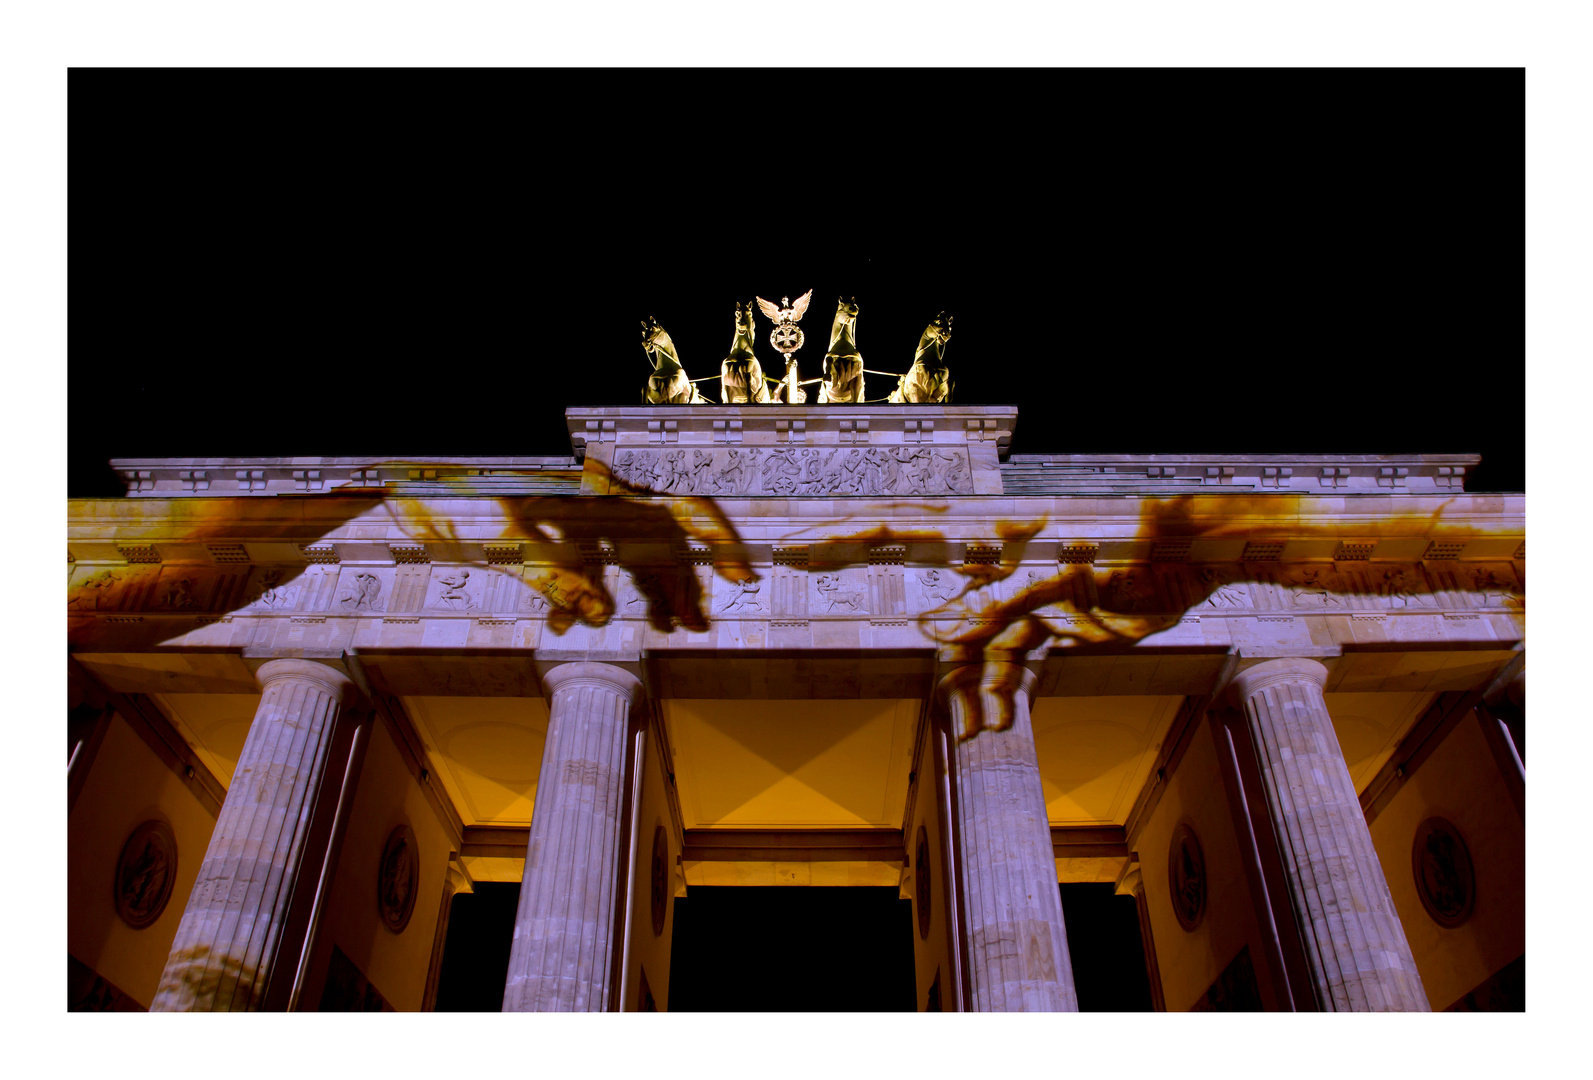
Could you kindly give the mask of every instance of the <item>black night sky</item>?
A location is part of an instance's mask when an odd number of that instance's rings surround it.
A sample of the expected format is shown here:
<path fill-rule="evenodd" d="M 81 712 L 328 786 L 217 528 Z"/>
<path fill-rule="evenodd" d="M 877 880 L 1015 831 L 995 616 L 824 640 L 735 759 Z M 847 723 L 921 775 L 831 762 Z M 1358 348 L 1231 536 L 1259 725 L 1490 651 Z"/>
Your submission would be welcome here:
<path fill-rule="evenodd" d="M 564 407 L 639 403 L 647 373 L 638 320 L 654 314 L 670 333 L 692 378 L 714 375 L 731 342 L 734 302 L 814 290 L 802 374 L 816 376 L 837 294 L 858 298 L 857 342 L 870 369 L 905 371 L 922 326 L 941 308 L 956 318 L 948 358 L 959 403 L 1018 403 L 1017 452 L 1481 452 L 1470 490 L 1524 490 L 1524 75 L 1519 71 L 582 71 L 518 72 L 73 72 L 70 78 L 69 494 L 119 494 L 110 456 L 569 454 Z M 761 315 L 757 341 L 767 369 L 778 368 Z M 893 381 L 871 376 L 869 396 L 884 396 Z"/>
<path fill-rule="evenodd" d="M 365 71 L 77 71 L 69 75 L 69 495 L 119 495 L 109 457 L 567 455 L 566 406 L 639 404 L 647 373 L 638 320 L 653 314 L 671 334 L 691 377 L 714 375 L 731 342 L 734 302 L 814 291 L 802 375 L 817 375 L 837 294 L 858 298 L 857 342 L 869 369 L 905 371 L 924 323 L 944 308 L 956 321 L 947 356 L 960 404 L 1019 404 L 1015 452 L 1482 453 L 1470 491 L 1525 490 L 1525 75 L 1520 71 Z M 876 925 L 910 943 L 900 903 L 886 897 Z M 489 900 L 463 897 L 453 932 L 488 917 Z M 773 375 L 778 365 L 760 315 L 758 354 Z M 745 917 L 767 927 L 783 897 L 752 910 Z M 869 397 L 883 397 L 894 381 L 870 376 Z M 913 1007 L 885 992 L 874 1008 Z"/>

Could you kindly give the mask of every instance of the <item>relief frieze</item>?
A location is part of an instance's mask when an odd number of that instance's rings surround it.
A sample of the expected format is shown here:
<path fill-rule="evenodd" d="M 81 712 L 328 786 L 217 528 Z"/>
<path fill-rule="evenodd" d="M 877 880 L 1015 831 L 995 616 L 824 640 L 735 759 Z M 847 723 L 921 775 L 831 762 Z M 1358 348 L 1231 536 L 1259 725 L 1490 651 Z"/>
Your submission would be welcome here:
<path fill-rule="evenodd" d="M 634 449 L 618 449 L 612 469 L 613 477 L 633 488 L 676 495 L 775 496 L 890 496 L 971 494 L 974 489 L 968 453 L 964 448 L 923 445 L 890 447 L 786 448 Z"/>
<path fill-rule="evenodd" d="M 1523 608 L 1524 590 L 1511 563 L 1434 568 L 1420 563 L 1341 565 L 1148 564 L 1093 568 L 1090 573 L 1053 573 L 1048 565 L 965 572 L 955 567 L 882 565 L 814 569 L 785 565 L 757 568 L 758 580 L 722 578 L 711 565 L 606 567 L 603 579 L 617 618 L 645 620 L 659 596 L 690 593 L 710 600 L 712 614 L 737 617 L 878 617 L 981 618 L 980 613 L 1031 592 L 1047 594 L 1034 610 L 1047 617 L 1090 611 L 1137 616 L 1177 612 L 1214 617 L 1259 613 L 1305 615 L 1431 614 Z M 343 565 L 212 570 L 201 567 L 74 567 L 68 607 L 75 614 L 142 612 L 202 615 L 220 610 L 256 614 L 523 614 L 537 619 L 553 612 L 579 613 L 593 592 L 580 568 L 537 566 L 507 568 L 423 563 L 394 567 Z"/>

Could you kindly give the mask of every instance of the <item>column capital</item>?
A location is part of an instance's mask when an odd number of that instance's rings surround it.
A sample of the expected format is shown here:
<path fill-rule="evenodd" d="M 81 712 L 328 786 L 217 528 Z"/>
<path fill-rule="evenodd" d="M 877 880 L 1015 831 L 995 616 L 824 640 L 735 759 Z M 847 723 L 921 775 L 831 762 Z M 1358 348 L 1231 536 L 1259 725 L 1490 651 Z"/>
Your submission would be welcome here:
<path fill-rule="evenodd" d="M 643 686 L 637 676 L 624 667 L 614 664 L 589 661 L 560 663 L 548 669 L 541 678 L 549 697 L 563 687 L 585 685 L 598 686 L 620 694 L 632 705 L 643 695 Z"/>
<path fill-rule="evenodd" d="M 1268 686 L 1280 683 L 1312 683 L 1320 690 L 1324 687 L 1328 674 L 1327 668 L 1316 660 L 1304 658 L 1281 658 L 1266 661 L 1241 670 L 1233 677 L 1232 684 L 1240 695 L 1248 696 Z"/>
<path fill-rule="evenodd" d="M 281 658 L 264 662 L 256 672 L 256 679 L 263 688 L 274 682 L 289 679 L 302 679 L 314 682 L 341 703 L 348 689 L 353 686 L 352 680 L 344 673 L 325 663 L 299 658 Z"/>
<path fill-rule="evenodd" d="M 1126 863 L 1115 884 L 1114 895 L 1125 896 L 1134 896 L 1143 889 L 1143 882 L 1141 866 L 1136 856 L 1132 856 Z"/>

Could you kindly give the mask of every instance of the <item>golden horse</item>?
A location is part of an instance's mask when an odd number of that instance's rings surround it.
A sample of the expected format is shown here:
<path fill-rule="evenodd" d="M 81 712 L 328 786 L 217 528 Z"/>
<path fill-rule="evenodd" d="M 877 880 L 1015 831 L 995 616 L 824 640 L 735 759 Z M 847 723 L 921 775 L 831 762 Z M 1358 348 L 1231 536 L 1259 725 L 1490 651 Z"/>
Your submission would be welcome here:
<path fill-rule="evenodd" d="M 670 337 L 653 317 L 642 320 L 642 345 L 654 367 L 654 374 L 649 378 L 643 400 L 648 404 L 690 404 L 707 403 L 686 374 Z"/>
<path fill-rule="evenodd" d="M 949 402 L 953 384 L 943 359 L 945 347 L 951 335 L 952 318 L 942 311 L 927 326 L 919 340 L 913 364 L 909 371 L 900 377 L 898 388 L 889 395 L 889 403 L 925 403 L 940 404 Z"/>
<path fill-rule="evenodd" d="M 769 403 L 770 397 L 766 381 L 759 362 L 754 354 L 754 307 L 752 301 L 737 303 L 735 331 L 731 351 L 721 366 L 721 402 L 734 404 Z"/>
<path fill-rule="evenodd" d="M 865 400 L 863 360 L 855 344 L 855 324 L 859 308 L 855 299 L 838 298 L 838 306 L 832 327 L 829 348 L 823 362 L 824 378 L 819 390 L 818 403 L 861 403 Z"/>

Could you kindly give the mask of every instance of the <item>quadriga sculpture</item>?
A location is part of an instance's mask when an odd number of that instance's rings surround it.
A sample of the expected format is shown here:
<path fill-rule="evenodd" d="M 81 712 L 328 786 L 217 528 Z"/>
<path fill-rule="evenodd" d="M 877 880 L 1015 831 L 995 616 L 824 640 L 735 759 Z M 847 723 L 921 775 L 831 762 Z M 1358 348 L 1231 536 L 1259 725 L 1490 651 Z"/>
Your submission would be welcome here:
<path fill-rule="evenodd" d="M 654 367 L 654 373 L 649 379 L 643 398 L 647 404 L 690 404 L 707 403 L 688 378 L 680 362 L 673 342 L 653 316 L 642 319 L 642 345 Z"/>
<path fill-rule="evenodd" d="M 838 306 L 832 326 L 829 349 L 824 359 L 824 378 L 819 391 L 818 403 L 860 403 L 864 401 L 864 376 L 863 361 L 855 342 L 855 324 L 859 308 L 855 299 L 838 298 Z"/>
<path fill-rule="evenodd" d="M 730 353 L 721 365 L 721 400 L 725 403 L 743 404 L 752 403 L 768 403 L 770 399 L 766 382 L 759 362 L 754 355 L 754 309 L 752 301 L 736 304 L 735 333 Z"/>
<path fill-rule="evenodd" d="M 889 395 L 889 402 L 935 404 L 949 402 L 953 385 L 943 358 L 945 348 L 951 334 L 952 318 L 942 310 L 925 329 L 919 340 L 913 364 L 908 372 L 900 378 L 898 388 Z"/>

